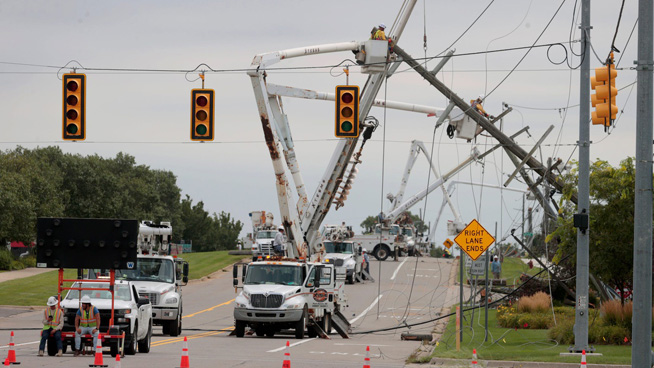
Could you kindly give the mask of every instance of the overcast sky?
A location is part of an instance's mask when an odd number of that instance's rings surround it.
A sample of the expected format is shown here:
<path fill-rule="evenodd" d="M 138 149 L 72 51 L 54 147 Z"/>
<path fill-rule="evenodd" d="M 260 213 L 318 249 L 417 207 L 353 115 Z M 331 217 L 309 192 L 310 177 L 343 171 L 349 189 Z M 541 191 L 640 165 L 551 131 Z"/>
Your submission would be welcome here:
<path fill-rule="evenodd" d="M 263 136 L 250 80 L 245 71 L 256 54 L 292 48 L 348 41 L 366 41 L 371 28 L 382 21 L 391 27 L 403 2 L 399 1 L 245 1 L 39 1 L 7 0 L 0 2 L 1 55 L 0 60 L 0 150 L 13 149 L 19 145 L 30 148 L 58 145 L 65 152 L 112 157 L 122 151 L 136 157 L 137 163 L 174 172 L 183 193 L 203 202 L 209 212 L 226 211 L 245 223 L 244 232 L 251 230 L 248 213 L 254 210 L 272 211 L 279 220 L 274 174 Z M 517 140 L 527 152 L 551 124 L 555 127 L 535 157 L 576 159 L 579 124 L 579 70 L 567 68 L 580 64 L 578 41 L 578 2 L 567 0 L 537 43 L 538 39 L 562 1 L 496 0 L 472 28 L 454 46 L 458 54 L 479 53 L 453 58 L 437 76 L 466 101 L 494 89 L 526 53 L 526 49 L 484 55 L 483 51 L 562 42 L 562 46 L 534 48 L 524 60 L 486 100 L 485 109 L 497 116 L 504 101 L 515 109 L 504 119 L 503 130 L 509 135 L 527 125 L 532 136 L 522 135 Z M 398 190 L 412 140 L 420 139 L 430 148 L 434 139 L 434 158 L 442 174 L 467 157 L 475 142 L 448 138 L 443 126 L 434 132 L 435 118 L 422 114 L 373 108 L 371 112 L 382 124 L 364 150 L 360 170 L 345 206 L 328 214 L 326 223 L 345 222 L 358 226 L 364 218 L 379 212 L 386 193 Z M 484 183 L 486 188 L 459 185 L 452 200 L 466 223 L 476 217 L 491 233 L 497 221 L 501 238 L 522 222 L 522 194 L 491 188 L 500 185 L 514 169 L 509 159 L 499 151 L 467 167 L 454 180 Z M 399 43 L 413 57 L 435 56 L 446 49 L 468 28 L 490 1 L 420 0 L 417 4 Z M 290 123 L 302 174 L 311 197 L 335 148 L 332 102 L 283 98 L 283 104 Z M 267 72 L 271 83 L 328 92 L 346 82 L 341 67 L 307 69 L 302 67 L 332 66 L 354 57 L 350 51 L 286 60 L 275 66 L 299 69 Z M 617 100 L 621 112 L 615 129 L 608 136 L 601 127 L 591 126 L 591 159 L 606 159 L 614 165 L 635 153 L 635 87 L 620 90 Z M 83 142 L 61 141 L 61 82 L 58 76 L 72 67 L 105 69 L 81 71 L 87 74 L 87 139 Z M 212 143 L 189 142 L 190 90 L 202 87 L 196 73 L 185 73 L 203 63 L 220 73 L 207 72 L 205 87 L 216 89 L 216 139 Z M 445 108 L 448 100 L 404 64 L 380 92 L 377 98 Z M 637 30 L 626 44 L 637 17 L 637 0 L 627 0 L 615 45 L 621 51 L 617 87 L 622 88 L 637 80 L 632 69 L 637 49 Z M 601 60 L 609 53 L 620 7 L 619 0 L 593 0 L 591 41 Z M 424 157 L 417 159 L 406 193 L 407 197 L 426 187 L 428 167 Z M 415 213 L 427 208 L 425 221 L 434 223 L 443 196 L 438 190 L 411 210 Z M 447 209 L 437 229 L 436 243 L 440 244 L 446 237 L 445 222 L 454 218 Z M 350 84 L 364 85 L 367 77 L 351 62 Z M 481 152 L 491 147 L 495 141 L 481 136 L 476 143 Z M 526 185 L 514 179 L 509 187 L 526 190 Z M 601 65 L 595 55 L 590 55 L 592 69 Z M 108 69 L 163 70 L 127 72 Z M 431 60 L 426 67 L 433 68 L 439 60 Z M 422 41 L 426 31 L 426 50 Z"/>

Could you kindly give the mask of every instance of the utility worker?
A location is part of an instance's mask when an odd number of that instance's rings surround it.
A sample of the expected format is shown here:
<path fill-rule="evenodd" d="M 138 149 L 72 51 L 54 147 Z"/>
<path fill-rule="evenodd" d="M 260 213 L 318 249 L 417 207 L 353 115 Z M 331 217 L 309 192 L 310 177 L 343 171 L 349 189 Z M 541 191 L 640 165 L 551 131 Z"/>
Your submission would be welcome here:
<path fill-rule="evenodd" d="M 384 31 L 386 27 L 384 23 L 382 23 L 376 28 L 378 28 L 376 32 L 371 36 L 371 39 L 376 40 L 387 40 L 385 33 L 385 31 Z"/>
<path fill-rule="evenodd" d="M 278 233 L 275 235 L 274 242 L 274 249 L 275 253 L 282 255 L 284 254 L 284 246 L 283 246 L 285 242 L 284 229 L 281 225 L 278 229 Z"/>
<path fill-rule="evenodd" d="M 482 105 L 484 97 L 484 95 L 479 95 L 477 99 L 475 100 L 470 100 L 471 107 L 472 107 L 485 117 L 491 120 L 495 118 L 491 115 L 490 115 L 483 109 Z"/>
<path fill-rule="evenodd" d="M 97 308 L 91 305 L 91 301 L 89 295 L 84 295 L 81 300 L 82 308 L 77 311 L 75 322 L 75 351 L 74 356 L 76 357 L 80 355 L 81 337 L 82 335 L 91 334 L 93 337 L 93 347 L 97 347 L 97 340 L 99 335 L 100 319 L 100 314 Z"/>
<path fill-rule="evenodd" d="M 364 248 L 362 251 L 363 259 L 363 263 L 362 265 L 366 273 L 369 275 L 370 273 L 369 267 L 370 263 L 369 255 L 367 254 L 367 250 Z M 365 273 L 363 276 L 364 281 L 366 278 L 367 280 L 367 277 Z"/>
<path fill-rule="evenodd" d="M 41 339 L 39 347 L 38 356 L 43 356 L 46 342 L 49 337 L 53 337 L 56 342 L 58 351 L 56 355 L 57 357 L 61 357 L 63 353 L 62 348 L 61 330 L 63 326 L 63 311 L 59 307 L 57 298 L 51 296 L 47 302 L 47 306 L 44 311 L 43 324 L 43 329 L 41 333 Z"/>
<path fill-rule="evenodd" d="M 494 258 L 493 262 L 491 264 L 491 270 L 495 279 L 500 279 L 501 269 L 501 265 L 500 263 L 497 255 L 495 255 Z"/>

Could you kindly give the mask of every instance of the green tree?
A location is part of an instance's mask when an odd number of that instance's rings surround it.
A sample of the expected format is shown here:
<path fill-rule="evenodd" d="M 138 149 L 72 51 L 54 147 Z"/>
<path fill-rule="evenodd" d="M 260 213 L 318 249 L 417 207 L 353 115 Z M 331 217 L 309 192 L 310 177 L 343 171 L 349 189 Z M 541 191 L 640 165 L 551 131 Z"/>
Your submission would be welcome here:
<path fill-rule="evenodd" d="M 374 230 L 375 225 L 379 222 L 377 216 L 368 216 L 360 225 L 360 227 L 364 229 L 363 233 L 366 234 L 372 233 Z"/>
<path fill-rule="evenodd" d="M 635 170 L 633 158 L 627 158 L 621 162 L 618 167 L 613 167 L 606 161 L 595 161 L 590 168 L 590 192 L 591 202 L 589 211 L 590 259 L 590 272 L 617 289 L 629 288 L 633 270 L 633 231 L 635 188 Z M 558 239 L 559 245 L 555 261 L 564 257 L 569 254 L 574 254 L 569 259 L 568 267 L 572 270 L 576 267 L 576 230 L 573 226 L 573 215 L 576 211 L 576 207 L 570 200 L 572 194 L 576 192 L 578 167 L 564 178 L 565 184 L 561 206 L 561 210 L 564 216 L 558 220 L 558 228 L 549 237 Z"/>

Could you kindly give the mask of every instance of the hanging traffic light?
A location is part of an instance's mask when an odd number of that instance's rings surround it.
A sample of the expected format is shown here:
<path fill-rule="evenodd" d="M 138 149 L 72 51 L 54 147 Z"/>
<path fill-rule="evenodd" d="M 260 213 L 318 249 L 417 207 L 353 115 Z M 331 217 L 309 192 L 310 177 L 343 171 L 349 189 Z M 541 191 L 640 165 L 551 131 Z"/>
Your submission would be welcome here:
<path fill-rule="evenodd" d="M 86 136 L 85 121 L 85 107 L 86 101 L 85 96 L 86 78 L 85 74 L 69 73 L 63 75 L 63 140 L 84 140 Z"/>
<path fill-rule="evenodd" d="M 214 137 L 214 89 L 193 89 L 191 96 L 191 141 L 213 141 Z"/>
<path fill-rule="evenodd" d="M 591 88 L 597 92 L 591 96 L 591 104 L 596 109 L 592 113 L 592 124 L 597 125 L 603 125 L 606 127 L 610 127 L 612 123 L 616 118 L 618 109 L 616 103 L 616 98 L 618 91 L 615 86 L 617 74 L 615 67 L 610 58 L 608 64 L 595 70 L 595 77 L 591 77 Z"/>
<path fill-rule="evenodd" d="M 345 85 L 347 86 L 337 86 L 335 100 L 336 100 L 335 135 L 337 137 L 356 138 L 359 136 L 359 86 Z"/>

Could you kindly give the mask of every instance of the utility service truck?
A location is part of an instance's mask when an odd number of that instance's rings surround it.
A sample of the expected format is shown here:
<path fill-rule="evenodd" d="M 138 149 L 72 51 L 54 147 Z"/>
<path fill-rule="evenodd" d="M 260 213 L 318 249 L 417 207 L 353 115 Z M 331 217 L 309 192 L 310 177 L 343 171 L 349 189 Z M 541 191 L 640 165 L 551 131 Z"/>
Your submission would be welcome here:
<path fill-rule="evenodd" d="M 153 324 L 162 326 L 163 334 L 174 336 L 180 335 L 182 331 L 183 301 L 182 296 L 182 286 L 188 282 L 188 274 L 189 270 L 188 263 L 181 258 L 169 255 L 172 228 L 169 222 L 163 222 L 157 225 L 149 221 L 143 221 L 140 225 L 138 239 L 138 247 L 137 264 L 135 269 L 117 270 L 115 278 L 130 280 L 142 297 L 149 299 L 152 305 L 152 314 Z"/>
<path fill-rule="evenodd" d="M 350 324 L 341 313 L 341 308 L 346 307 L 347 301 L 344 291 L 345 274 L 342 268 L 335 268 L 334 265 L 309 262 L 299 262 L 294 259 L 280 259 L 272 261 L 256 261 L 242 267 L 242 289 L 235 300 L 234 318 L 235 322 L 235 336 L 243 337 L 248 326 L 259 336 L 272 336 L 284 329 L 293 329 L 297 339 L 302 339 L 306 332 L 309 337 L 325 336 L 331 332 L 333 326 L 345 338 L 350 330 Z M 234 266 L 234 286 L 238 288 L 238 267 Z"/>
<path fill-rule="evenodd" d="M 326 225 L 323 229 L 323 244 L 325 251 L 322 257 L 323 263 L 332 264 L 337 268 L 341 268 L 345 269 L 346 277 L 346 281 L 352 285 L 355 281 L 363 280 L 362 270 L 363 270 L 363 262 L 362 247 L 355 245 L 351 239 L 354 234 L 350 226 L 340 225 L 342 226 Z"/>
<path fill-rule="evenodd" d="M 275 218 L 271 212 L 261 211 L 254 211 L 249 214 L 252 224 L 253 232 L 247 235 L 246 239 L 243 242 L 246 247 L 250 247 L 252 251 L 252 256 L 253 262 L 259 258 L 274 254 L 273 245 L 275 237 L 279 231 L 273 222 Z"/>

